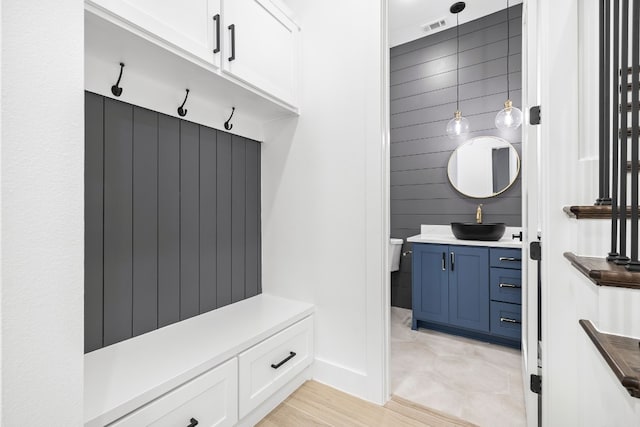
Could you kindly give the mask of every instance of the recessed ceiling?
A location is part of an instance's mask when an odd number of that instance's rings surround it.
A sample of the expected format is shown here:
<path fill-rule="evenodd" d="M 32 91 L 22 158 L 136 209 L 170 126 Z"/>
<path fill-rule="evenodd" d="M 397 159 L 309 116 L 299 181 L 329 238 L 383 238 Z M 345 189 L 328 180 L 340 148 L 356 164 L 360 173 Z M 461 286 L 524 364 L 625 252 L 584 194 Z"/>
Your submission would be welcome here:
<path fill-rule="evenodd" d="M 450 13 L 449 7 L 458 0 L 445 1 L 441 0 L 389 0 L 389 39 L 391 47 L 399 45 L 455 26 L 455 15 Z M 459 18 L 461 24 L 474 20 L 506 8 L 507 0 L 467 0 L 465 9 L 460 13 Z M 446 20 L 446 25 L 428 32 L 424 30 L 423 26 L 443 18 Z M 524 0 L 510 0 L 508 5 L 512 6 L 520 3 Z"/>

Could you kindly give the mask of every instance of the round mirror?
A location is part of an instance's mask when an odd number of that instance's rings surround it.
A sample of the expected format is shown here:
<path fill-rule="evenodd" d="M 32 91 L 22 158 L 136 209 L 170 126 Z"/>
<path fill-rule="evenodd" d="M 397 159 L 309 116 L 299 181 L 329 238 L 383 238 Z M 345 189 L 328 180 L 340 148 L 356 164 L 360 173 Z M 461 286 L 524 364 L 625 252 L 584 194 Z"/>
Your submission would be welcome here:
<path fill-rule="evenodd" d="M 448 165 L 448 179 L 457 191 L 469 197 L 476 198 L 488 198 L 496 196 L 505 191 L 515 182 L 520 170 L 520 158 L 514 147 L 507 141 L 499 137 L 487 136 L 472 138 L 458 147 L 451 155 Z"/>

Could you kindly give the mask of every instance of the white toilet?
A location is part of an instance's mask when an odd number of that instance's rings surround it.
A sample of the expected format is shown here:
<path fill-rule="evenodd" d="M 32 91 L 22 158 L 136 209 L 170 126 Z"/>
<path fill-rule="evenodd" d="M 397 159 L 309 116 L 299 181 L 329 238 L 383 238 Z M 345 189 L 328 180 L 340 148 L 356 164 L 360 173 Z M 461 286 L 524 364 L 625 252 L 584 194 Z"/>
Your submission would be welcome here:
<path fill-rule="evenodd" d="M 394 272 L 399 270 L 400 259 L 402 250 L 403 239 L 391 238 L 390 237 L 389 258 L 389 262 L 390 272 Z"/>

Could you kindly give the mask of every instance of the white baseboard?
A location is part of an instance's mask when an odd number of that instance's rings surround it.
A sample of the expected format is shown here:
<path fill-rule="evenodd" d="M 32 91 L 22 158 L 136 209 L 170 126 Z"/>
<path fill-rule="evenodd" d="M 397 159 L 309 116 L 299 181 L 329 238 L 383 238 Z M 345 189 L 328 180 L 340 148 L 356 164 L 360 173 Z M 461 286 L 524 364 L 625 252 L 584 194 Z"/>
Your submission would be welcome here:
<path fill-rule="evenodd" d="M 314 380 L 332 387 L 347 393 L 372 402 L 378 404 L 380 402 L 375 402 L 371 395 L 371 391 L 368 386 L 370 381 L 367 375 L 361 372 L 320 359 L 316 358 L 313 367 L 313 378 Z"/>
<path fill-rule="evenodd" d="M 280 404 L 306 381 L 312 379 L 312 369 L 313 365 L 311 365 L 275 393 L 241 420 L 239 421 L 237 425 L 243 427 L 250 427 L 254 426 Z"/>

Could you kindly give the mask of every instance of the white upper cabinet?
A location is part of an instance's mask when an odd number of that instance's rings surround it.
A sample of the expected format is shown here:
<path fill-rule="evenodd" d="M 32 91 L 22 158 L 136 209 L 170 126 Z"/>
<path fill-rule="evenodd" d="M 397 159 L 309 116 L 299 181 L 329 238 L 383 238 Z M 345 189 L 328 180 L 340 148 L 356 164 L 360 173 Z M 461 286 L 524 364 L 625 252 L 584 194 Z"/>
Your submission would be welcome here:
<path fill-rule="evenodd" d="M 223 0 L 224 23 L 226 33 L 225 40 L 225 55 L 223 59 L 223 71 L 255 87 L 259 88 L 292 105 L 296 105 L 298 36 L 299 28 L 283 11 L 268 0 Z"/>
<path fill-rule="evenodd" d="M 297 90 L 298 80 L 297 71 L 299 27 L 294 23 L 278 0 L 192 0 L 180 2 L 173 0 L 84 0 L 88 11 L 117 25 L 125 30 L 150 41 L 173 53 L 205 68 L 229 82 L 241 86 L 277 103 L 291 111 L 297 111 Z M 121 59 L 113 59 L 116 63 Z M 170 63 L 163 66 L 171 67 Z"/>
<path fill-rule="evenodd" d="M 178 2 L 174 0 L 88 0 L 87 3 L 118 17 L 138 29 L 171 45 L 181 49 L 214 66 L 219 69 L 221 56 L 219 47 L 218 52 L 214 52 L 221 41 L 217 37 L 217 27 L 221 25 L 219 20 L 220 14 L 220 0 L 192 0 L 184 2 Z"/>

